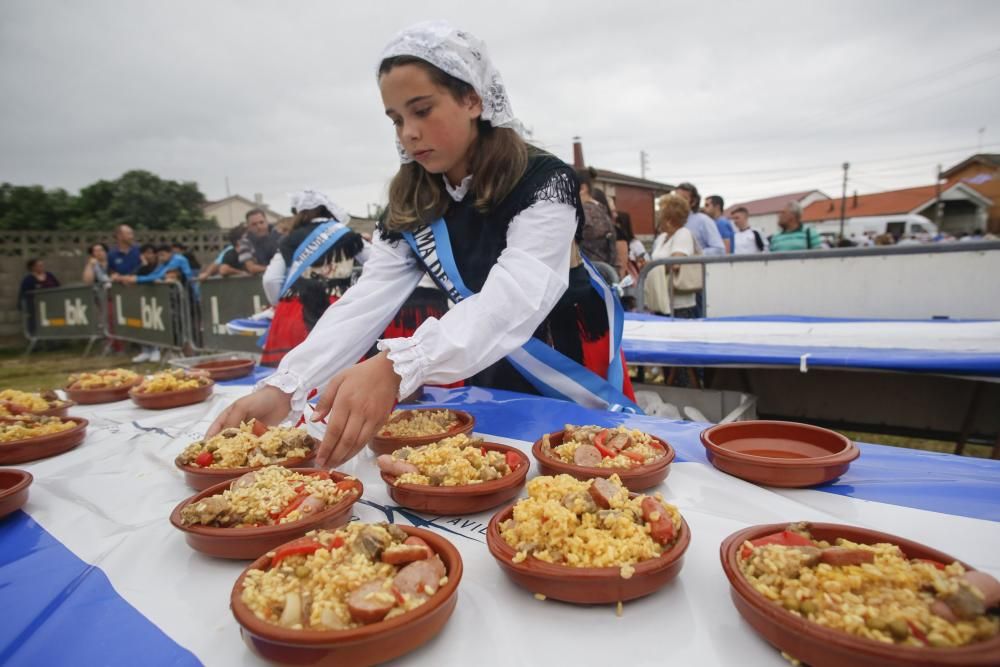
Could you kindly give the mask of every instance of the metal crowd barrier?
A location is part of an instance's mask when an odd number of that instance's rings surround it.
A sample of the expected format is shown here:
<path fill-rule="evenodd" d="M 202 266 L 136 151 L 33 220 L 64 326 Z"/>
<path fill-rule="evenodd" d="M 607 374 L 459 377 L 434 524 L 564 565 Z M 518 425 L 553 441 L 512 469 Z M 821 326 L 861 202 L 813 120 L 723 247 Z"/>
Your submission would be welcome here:
<path fill-rule="evenodd" d="M 259 353 L 256 336 L 230 334 L 225 326 L 228 321 L 260 311 L 267 304 L 259 276 L 192 281 L 188 286 L 171 282 L 134 285 L 76 286 L 29 291 L 30 311 L 23 319 L 23 331 L 28 342 L 27 355 L 35 349 L 40 340 L 88 340 L 85 355 L 90 353 L 95 342 L 102 340 L 126 341 L 144 345 L 181 350 Z"/>
<path fill-rule="evenodd" d="M 111 315 L 107 338 L 163 348 L 184 349 L 194 337 L 188 292 L 184 285 L 174 282 L 163 282 L 132 285 L 113 284 L 107 290 L 107 306 Z"/>
<path fill-rule="evenodd" d="M 242 277 L 210 278 L 200 282 L 200 297 L 197 311 L 200 315 L 199 340 L 193 342 L 195 348 L 204 351 L 230 351 L 259 353 L 256 335 L 239 335 L 230 333 L 225 325 L 230 321 L 239 318 L 245 318 L 264 309 L 268 304 L 262 285 L 261 276 Z"/>
<path fill-rule="evenodd" d="M 34 290 L 27 293 L 27 298 L 31 303 L 29 314 L 22 319 L 24 334 L 29 343 L 27 353 L 31 352 L 39 341 L 83 339 L 88 341 L 87 354 L 95 342 L 107 336 L 106 300 L 100 286 L 73 286 Z"/>

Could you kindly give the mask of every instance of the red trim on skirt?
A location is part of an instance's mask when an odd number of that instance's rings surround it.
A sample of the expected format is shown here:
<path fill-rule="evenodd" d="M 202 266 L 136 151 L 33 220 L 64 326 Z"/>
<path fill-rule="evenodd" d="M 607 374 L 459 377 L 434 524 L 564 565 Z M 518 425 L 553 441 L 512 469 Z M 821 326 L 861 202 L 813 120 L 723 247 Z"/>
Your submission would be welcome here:
<path fill-rule="evenodd" d="M 305 340 L 309 333 L 305 325 L 303 314 L 303 306 L 297 297 L 282 298 L 275 307 L 274 316 L 268 332 L 260 363 L 264 366 L 277 366 L 285 355 L 296 346 Z M 338 296 L 330 296 L 330 305 L 338 300 Z"/>
<path fill-rule="evenodd" d="M 596 374 L 603 378 L 607 379 L 609 348 L 609 334 L 605 335 L 591 342 L 582 337 L 583 365 Z M 625 370 L 624 375 L 622 393 L 628 398 L 634 402 L 635 396 L 633 387 L 625 365 L 625 353 L 621 352 L 622 363 Z"/>

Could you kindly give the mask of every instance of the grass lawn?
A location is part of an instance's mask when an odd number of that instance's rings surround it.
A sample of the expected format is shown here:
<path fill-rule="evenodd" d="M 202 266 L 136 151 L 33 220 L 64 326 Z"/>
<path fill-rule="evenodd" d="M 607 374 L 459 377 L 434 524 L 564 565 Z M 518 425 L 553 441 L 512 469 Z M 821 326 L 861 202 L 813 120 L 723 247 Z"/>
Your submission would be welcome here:
<path fill-rule="evenodd" d="M 28 391 L 35 391 L 60 388 L 64 386 L 68 375 L 73 372 L 117 367 L 128 368 L 140 373 L 147 373 L 167 367 L 167 363 L 153 364 L 148 363 L 136 364 L 131 363 L 131 357 L 138 353 L 137 350 L 126 353 L 107 355 L 93 354 L 83 357 L 84 345 L 67 343 L 59 349 L 50 351 L 35 351 L 29 356 L 24 356 L 23 349 L 0 349 L 0 387 Z"/>

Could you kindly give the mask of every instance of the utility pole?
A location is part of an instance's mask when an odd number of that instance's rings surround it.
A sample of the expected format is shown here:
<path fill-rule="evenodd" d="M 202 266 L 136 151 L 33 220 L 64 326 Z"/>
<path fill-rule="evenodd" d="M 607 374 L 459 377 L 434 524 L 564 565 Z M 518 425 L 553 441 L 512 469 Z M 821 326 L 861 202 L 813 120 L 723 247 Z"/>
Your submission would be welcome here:
<path fill-rule="evenodd" d="M 844 237 L 845 214 L 846 202 L 846 189 L 848 176 L 849 164 L 848 162 L 844 162 L 842 166 L 843 168 L 843 175 L 842 196 L 840 210 L 840 230 L 839 234 L 841 241 Z"/>
<path fill-rule="evenodd" d="M 944 204 L 941 198 L 942 191 L 941 187 L 942 175 L 942 168 L 941 164 L 937 164 L 936 183 L 936 195 L 935 218 L 935 222 L 940 231 L 942 225 Z"/>
<path fill-rule="evenodd" d="M 648 154 L 645 150 L 640 150 L 640 165 L 641 177 L 645 180 L 648 167 Z"/>

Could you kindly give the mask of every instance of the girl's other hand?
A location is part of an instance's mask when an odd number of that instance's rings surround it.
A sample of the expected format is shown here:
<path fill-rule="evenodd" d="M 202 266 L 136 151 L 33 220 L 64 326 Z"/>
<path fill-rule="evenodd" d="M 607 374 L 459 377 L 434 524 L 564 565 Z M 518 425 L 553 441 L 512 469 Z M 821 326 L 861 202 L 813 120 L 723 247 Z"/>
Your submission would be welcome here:
<path fill-rule="evenodd" d="M 206 432 L 205 439 L 211 438 L 225 428 L 238 427 L 241 423 L 252 419 L 256 419 L 270 426 L 276 425 L 286 418 L 291 409 L 291 400 L 290 395 L 272 386 L 266 386 L 234 402 L 219 415 Z"/>
<path fill-rule="evenodd" d="M 383 351 L 374 357 L 340 372 L 329 383 L 318 401 L 312 420 L 318 421 L 330 415 L 324 437 L 317 453 L 316 461 L 318 466 L 330 468 L 337 466 L 353 457 L 373 436 L 378 428 L 382 426 L 395 405 L 401 379 L 395 372 L 387 353 Z"/>

